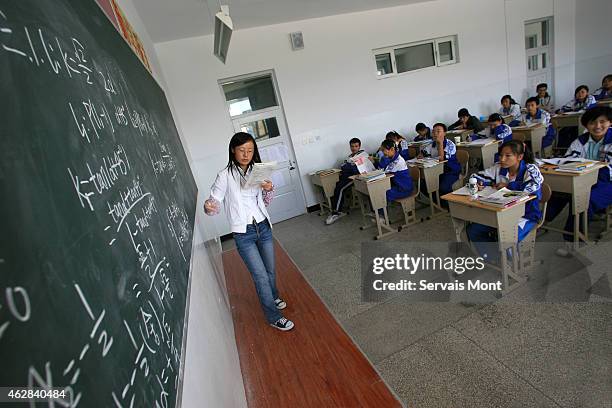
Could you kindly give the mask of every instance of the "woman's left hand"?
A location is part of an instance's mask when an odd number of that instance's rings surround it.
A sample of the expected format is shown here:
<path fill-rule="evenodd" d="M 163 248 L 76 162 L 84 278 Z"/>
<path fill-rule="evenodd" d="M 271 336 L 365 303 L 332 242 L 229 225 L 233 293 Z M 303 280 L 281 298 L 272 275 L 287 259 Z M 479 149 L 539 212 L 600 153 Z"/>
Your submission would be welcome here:
<path fill-rule="evenodd" d="M 261 185 L 262 189 L 266 191 L 272 191 L 273 189 L 273 185 L 271 181 L 269 180 L 265 180 Z"/>
<path fill-rule="evenodd" d="M 506 183 L 497 183 L 494 187 L 498 190 L 502 189 L 503 188 L 507 187 L 508 184 Z"/>

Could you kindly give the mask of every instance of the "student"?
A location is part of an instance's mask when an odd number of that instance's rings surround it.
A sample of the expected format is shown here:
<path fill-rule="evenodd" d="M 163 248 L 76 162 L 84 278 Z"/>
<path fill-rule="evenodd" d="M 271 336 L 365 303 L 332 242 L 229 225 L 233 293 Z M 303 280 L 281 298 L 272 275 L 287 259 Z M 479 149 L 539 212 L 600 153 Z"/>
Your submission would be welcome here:
<path fill-rule="evenodd" d="M 569 112 L 576 112 L 581 111 L 593 106 L 596 102 L 595 98 L 589 94 L 589 87 L 585 85 L 581 85 L 576 88 L 573 99 L 561 107 L 556 113 Z"/>
<path fill-rule="evenodd" d="M 504 116 L 511 115 L 512 119 L 509 124 L 510 127 L 519 126 L 522 116 L 520 105 L 509 95 L 504 95 L 501 99 L 501 107 L 499 113 Z"/>
<path fill-rule="evenodd" d="M 612 130 L 610 126 L 612 118 L 612 109 L 608 107 L 596 107 L 587 110 L 582 116 L 581 121 L 582 125 L 586 127 L 588 131 L 576 139 L 571 145 L 567 152 L 566 157 L 582 158 L 604 162 L 609 165 L 600 169 L 597 183 L 591 187 L 588 215 L 590 220 L 594 213 L 603 212 L 608 206 L 612 205 Z M 571 201 L 571 196 L 567 194 L 554 192 L 549 202 L 546 217 L 546 221 L 552 221 Z M 574 217 L 571 209 L 564 230 L 574 232 Z M 561 256 L 569 256 L 568 248 L 559 248 L 556 253 Z M 564 241 L 571 241 L 573 237 L 564 233 Z"/>
<path fill-rule="evenodd" d="M 525 205 L 525 212 L 518 225 L 518 242 L 522 241 L 537 224 L 542 216 L 539 206 L 539 202 L 541 198 L 541 186 L 543 182 L 543 178 L 539 169 L 534 163 L 532 154 L 521 141 L 511 140 L 502 144 L 499 150 L 500 161 L 491 167 L 473 175 L 478 181 L 480 190 L 488 185 L 498 189 L 505 187 L 510 190 L 527 192 L 537 198 L 529 201 Z M 481 255 L 486 254 L 489 261 L 498 259 L 497 245 L 489 244 L 497 241 L 497 234 L 495 228 L 472 222 L 467 228 L 468 237 Z"/>
<path fill-rule="evenodd" d="M 397 147 L 399 148 L 400 152 L 405 152 L 407 155 L 408 149 L 408 143 L 406 139 L 396 131 L 392 131 L 387 134 L 387 138 L 389 138 L 395 142 Z"/>
<path fill-rule="evenodd" d="M 489 138 L 502 141 L 502 143 L 512 140 L 512 129 L 508 125 L 504 123 L 503 118 L 499 113 L 494 113 L 489 116 L 488 121 L 488 126 L 485 130 L 483 135 L 475 134 L 468 136 L 467 140 L 470 141 L 477 139 L 485 138 Z M 495 153 L 494 162 L 497 162 L 499 159 L 499 153 Z"/>
<path fill-rule="evenodd" d="M 346 214 L 339 210 L 343 207 L 344 197 L 344 191 L 354 184 L 350 177 L 359 173 L 357 167 L 350 159 L 363 152 L 361 149 L 361 141 L 357 138 L 352 138 L 349 143 L 351 153 L 350 153 L 341 166 L 339 180 L 336 184 L 333 196 L 331 200 L 332 208 L 332 213 L 326 218 L 325 224 L 330 225 Z"/>
<path fill-rule="evenodd" d="M 392 140 L 386 139 L 381 143 L 381 150 L 384 156 L 377 165 L 378 168 L 383 169 L 386 173 L 390 173 L 394 175 L 391 179 L 391 188 L 385 192 L 388 203 L 397 199 L 408 197 L 411 193 L 413 189 L 413 184 L 411 176 L 405 161 L 400 154 L 398 149 Z"/>
<path fill-rule="evenodd" d="M 396 141 L 398 138 L 399 134 L 398 134 L 394 131 L 390 131 L 385 135 L 385 140 L 392 140 L 395 145 L 398 151 L 402 150 L 398 145 Z M 384 157 L 384 154 L 382 150 L 382 145 L 378 150 L 376 154 L 377 159 L 380 160 Z M 407 143 L 406 146 L 407 148 Z"/>
<path fill-rule="evenodd" d="M 414 139 L 414 141 L 420 141 L 431 140 L 432 138 L 431 131 L 432 130 L 423 123 L 418 123 L 415 129 L 417 133 L 417 135 Z"/>
<path fill-rule="evenodd" d="M 599 89 L 594 92 L 595 99 L 597 100 L 612 99 L 612 74 L 607 74 L 602 80 L 602 85 Z"/>
<path fill-rule="evenodd" d="M 433 143 L 422 147 L 421 152 L 422 156 L 427 157 L 435 158 L 439 160 L 447 160 L 444 164 L 444 171 L 439 177 L 439 195 L 441 196 L 452 191 L 452 186 L 458 179 L 461 172 L 461 166 L 456 156 L 456 147 L 453 141 L 446 139 L 447 126 L 442 123 L 436 123 L 433 127 Z M 421 184 L 421 190 L 427 193 L 426 185 L 422 179 Z"/>
<path fill-rule="evenodd" d="M 266 181 L 257 187 L 246 187 L 245 183 L 253 168 L 253 164 L 261 162 L 254 138 L 249 133 L 239 132 L 232 137 L 229 144 L 228 165 L 219 172 L 211 189 L 210 198 L 205 201 L 204 206 L 207 215 L 219 214 L 220 202 L 224 203 L 224 208 L 230 222 L 237 249 L 252 276 L 262 309 L 269 324 L 278 330 L 287 331 L 294 327 L 294 323 L 282 316 L 280 311 L 286 307 L 286 303 L 279 296 L 276 284 L 275 269 L 274 244 L 271 227 L 271 222 L 266 208 L 272 200 L 274 189 L 271 181 Z"/>
<path fill-rule="evenodd" d="M 545 83 L 539 83 L 536 88 L 536 96 L 539 100 L 538 105 L 539 103 L 540 108 L 549 113 L 554 113 L 554 107 L 551 95 L 548 92 L 548 85 Z"/>
<path fill-rule="evenodd" d="M 468 109 L 462 107 L 458 112 L 458 120 L 447 128 L 450 130 L 461 129 L 466 129 L 473 130 L 474 133 L 477 133 L 483 130 L 484 128 L 479 119 L 469 113 Z"/>
<path fill-rule="evenodd" d="M 551 123 L 549 113 L 539 107 L 539 99 L 536 97 L 529 97 L 526 102 L 526 109 L 527 111 L 524 117 L 523 122 L 527 125 L 538 123 L 542 123 L 546 127 L 547 131 L 542 141 L 542 149 L 543 149 L 553 144 L 556 134 L 555 130 Z"/>

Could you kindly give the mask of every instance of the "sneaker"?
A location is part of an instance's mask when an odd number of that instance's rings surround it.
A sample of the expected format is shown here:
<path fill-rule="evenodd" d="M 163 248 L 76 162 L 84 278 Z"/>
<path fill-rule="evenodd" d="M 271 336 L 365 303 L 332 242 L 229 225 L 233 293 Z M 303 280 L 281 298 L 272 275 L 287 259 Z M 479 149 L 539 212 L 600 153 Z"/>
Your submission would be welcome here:
<path fill-rule="evenodd" d="M 572 256 L 573 248 L 573 243 L 569 242 L 565 242 L 565 245 L 561 247 L 557 248 L 555 252 L 557 256 L 564 257 L 568 257 Z"/>
<path fill-rule="evenodd" d="M 270 324 L 273 327 L 279 330 L 283 331 L 287 331 L 291 330 L 294 326 L 293 322 L 284 317 L 282 317 L 275 322 Z"/>
<path fill-rule="evenodd" d="M 275 305 L 277 309 L 281 310 L 285 308 L 286 308 L 287 305 L 286 302 L 279 298 L 275 299 Z"/>
<path fill-rule="evenodd" d="M 337 213 L 333 213 L 329 215 L 325 222 L 328 225 L 330 225 L 337 221 L 340 218 L 346 215 L 345 213 L 341 212 Z"/>

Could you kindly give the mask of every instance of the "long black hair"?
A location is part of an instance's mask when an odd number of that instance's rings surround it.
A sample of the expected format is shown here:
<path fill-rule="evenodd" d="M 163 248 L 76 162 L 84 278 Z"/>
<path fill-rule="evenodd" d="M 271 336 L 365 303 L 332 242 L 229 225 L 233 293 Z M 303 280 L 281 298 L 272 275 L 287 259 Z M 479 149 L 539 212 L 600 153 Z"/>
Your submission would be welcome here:
<path fill-rule="evenodd" d="M 254 138 L 251 134 L 244 132 L 239 132 L 234 134 L 230 141 L 228 149 L 228 163 L 226 167 L 233 172 L 234 170 L 239 168 L 239 163 L 236 161 L 234 152 L 236 148 L 250 141 L 254 144 L 254 150 L 252 159 L 247 168 L 247 172 L 251 169 L 254 163 L 260 163 L 261 161 L 256 142 Z"/>
<path fill-rule="evenodd" d="M 504 95 L 501 99 L 500 101 L 502 104 L 505 99 L 509 99 L 510 103 L 511 106 L 517 104 L 517 102 L 510 96 L 512 95 Z"/>
<path fill-rule="evenodd" d="M 523 156 L 523 160 L 525 163 L 532 164 L 534 163 L 534 158 L 533 154 L 526 144 L 520 141 L 516 140 L 510 140 L 503 143 L 499 148 L 500 155 L 502 150 L 505 147 L 509 147 L 514 154 L 518 156 L 522 154 Z"/>

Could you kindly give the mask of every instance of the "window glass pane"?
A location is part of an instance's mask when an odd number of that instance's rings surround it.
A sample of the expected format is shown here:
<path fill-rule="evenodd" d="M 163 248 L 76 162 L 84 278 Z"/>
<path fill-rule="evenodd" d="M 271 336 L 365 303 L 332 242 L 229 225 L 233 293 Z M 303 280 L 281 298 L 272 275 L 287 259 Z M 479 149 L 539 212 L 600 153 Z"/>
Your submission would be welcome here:
<path fill-rule="evenodd" d="M 434 56 L 433 43 L 427 43 L 419 45 L 396 49 L 395 52 L 396 65 L 398 73 L 434 66 L 435 62 Z"/>
<path fill-rule="evenodd" d="M 531 35 L 526 37 L 526 49 L 536 48 L 538 46 L 537 43 L 537 35 Z"/>
<path fill-rule="evenodd" d="M 389 53 L 385 53 L 387 54 L 382 54 L 376 55 L 377 76 L 389 74 L 393 72 L 392 69 L 391 57 Z"/>
<path fill-rule="evenodd" d="M 542 46 L 544 46 L 548 45 L 549 29 L 549 25 L 547 20 L 541 22 L 542 38 Z"/>
<path fill-rule="evenodd" d="M 444 42 L 438 43 L 439 57 L 439 63 L 443 63 L 445 62 L 452 61 L 454 58 L 452 50 L 452 45 L 451 41 L 448 41 Z"/>
<path fill-rule="evenodd" d="M 255 121 L 243 123 L 240 126 L 240 131 L 245 132 L 250 134 L 257 140 L 263 140 L 279 136 L 280 134 L 276 118 L 272 116 L 271 118 Z"/>
<path fill-rule="evenodd" d="M 253 78 L 227 83 L 222 85 L 223 90 L 228 104 L 231 116 L 236 116 L 245 113 L 259 110 L 277 105 L 273 82 L 270 75 Z"/>
<path fill-rule="evenodd" d="M 541 60 L 541 65 L 542 69 L 546 68 L 548 64 L 547 63 L 547 53 L 542 53 L 541 56 L 542 62 Z"/>
<path fill-rule="evenodd" d="M 533 71 L 537 71 L 538 69 L 538 55 L 533 55 L 528 57 L 528 70 Z"/>

